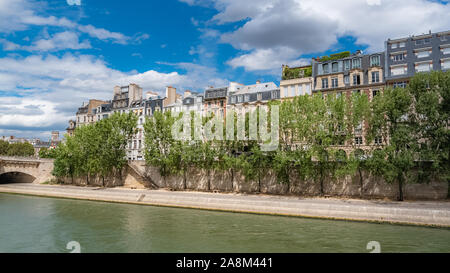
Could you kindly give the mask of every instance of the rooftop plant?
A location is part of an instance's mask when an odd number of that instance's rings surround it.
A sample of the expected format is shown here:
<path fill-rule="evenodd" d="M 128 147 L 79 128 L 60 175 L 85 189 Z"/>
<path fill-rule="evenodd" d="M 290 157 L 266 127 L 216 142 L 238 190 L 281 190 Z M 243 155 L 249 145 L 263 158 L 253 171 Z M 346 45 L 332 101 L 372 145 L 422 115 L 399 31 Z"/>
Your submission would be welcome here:
<path fill-rule="evenodd" d="M 307 67 L 302 67 L 290 68 L 286 66 L 283 70 L 282 80 L 288 80 L 292 79 L 308 77 L 312 76 L 312 68 L 311 66 Z"/>
<path fill-rule="evenodd" d="M 348 57 L 350 56 L 350 52 L 349 51 L 345 51 L 343 52 L 332 54 L 329 55 L 331 56 L 325 56 L 320 58 L 320 62 L 323 62 L 332 60 L 336 60 Z"/>

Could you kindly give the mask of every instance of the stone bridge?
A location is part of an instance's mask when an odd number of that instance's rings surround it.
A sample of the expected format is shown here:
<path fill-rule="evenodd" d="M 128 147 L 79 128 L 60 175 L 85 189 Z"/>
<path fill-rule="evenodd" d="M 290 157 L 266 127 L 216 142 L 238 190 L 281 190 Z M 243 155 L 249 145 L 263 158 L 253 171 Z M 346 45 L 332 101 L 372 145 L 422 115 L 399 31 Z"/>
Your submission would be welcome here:
<path fill-rule="evenodd" d="M 43 183 L 50 180 L 54 178 L 52 174 L 53 168 L 53 160 L 49 159 L 28 158 L 14 157 L 6 157 L 0 156 L 0 184 L 13 183 L 31 183 L 38 184 Z"/>

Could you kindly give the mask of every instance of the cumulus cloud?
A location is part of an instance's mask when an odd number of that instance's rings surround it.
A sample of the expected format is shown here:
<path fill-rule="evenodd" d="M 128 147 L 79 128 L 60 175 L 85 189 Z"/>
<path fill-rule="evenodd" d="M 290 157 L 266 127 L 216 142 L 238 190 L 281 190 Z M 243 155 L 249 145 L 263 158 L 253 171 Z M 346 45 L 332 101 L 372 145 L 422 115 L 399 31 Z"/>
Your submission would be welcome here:
<path fill-rule="evenodd" d="M 86 49 L 91 48 L 91 43 L 87 40 L 80 42 L 77 34 L 69 31 L 58 33 L 52 37 L 48 39 L 41 39 L 34 42 L 33 45 L 29 46 L 22 47 L 22 49 L 30 51 L 52 51 L 70 49 L 77 50 L 82 49 Z"/>
<path fill-rule="evenodd" d="M 188 63 L 165 64 L 179 68 L 187 72 L 183 74 L 176 72 L 164 73 L 153 70 L 146 71 L 141 73 L 136 71 L 125 72 L 110 68 L 105 62 L 93 56 L 85 55 L 74 56 L 70 54 L 60 57 L 49 54 L 44 55 L 32 55 L 25 58 L 13 56 L 0 58 L 0 130 L 19 130 L 41 132 L 41 131 L 64 130 L 68 120 L 74 117 L 76 110 L 82 102 L 91 99 L 111 100 L 114 85 L 126 85 L 130 83 L 137 83 L 146 91 L 152 90 L 163 94 L 165 87 L 171 85 L 176 87 L 180 90 L 187 89 L 202 91 L 207 85 L 224 85 L 228 82 L 217 75 L 216 69 Z"/>
<path fill-rule="evenodd" d="M 75 5 L 80 6 L 81 4 L 81 0 L 67 0 L 67 4 L 73 6 L 71 5 Z"/>
<path fill-rule="evenodd" d="M 0 32 L 9 33 L 28 29 L 28 27 L 33 25 L 38 26 L 50 26 L 59 27 L 72 30 L 72 31 L 76 30 L 86 34 L 94 38 L 107 41 L 112 41 L 121 44 L 126 44 L 133 40 L 132 38 L 121 33 L 116 32 L 112 32 L 108 30 L 90 25 L 81 25 L 66 18 L 58 18 L 54 16 L 41 16 L 34 11 L 38 10 L 37 3 L 26 0 L 0 0 Z M 78 0 L 74 0 L 74 2 L 81 2 Z"/>
<path fill-rule="evenodd" d="M 358 45 L 367 46 L 369 51 L 376 51 L 383 50 L 385 39 L 424 33 L 430 30 L 435 31 L 449 30 L 450 24 L 450 5 L 446 2 L 419 0 L 348 0 L 344 1 L 326 0 L 214 0 L 211 5 L 219 12 L 211 18 L 210 23 L 221 25 L 229 23 L 241 22 L 243 24 L 237 29 L 221 35 L 221 42 L 228 43 L 234 47 L 245 52 L 227 62 L 234 67 L 242 66 L 250 71 L 263 70 L 269 70 L 275 66 L 281 67 L 283 63 L 296 62 L 301 55 L 319 53 L 331 49 L 339 38 L 347 35 L 355 37 Z M 180 0 L 191 5 L 204 5 L 202 0 Z"/>

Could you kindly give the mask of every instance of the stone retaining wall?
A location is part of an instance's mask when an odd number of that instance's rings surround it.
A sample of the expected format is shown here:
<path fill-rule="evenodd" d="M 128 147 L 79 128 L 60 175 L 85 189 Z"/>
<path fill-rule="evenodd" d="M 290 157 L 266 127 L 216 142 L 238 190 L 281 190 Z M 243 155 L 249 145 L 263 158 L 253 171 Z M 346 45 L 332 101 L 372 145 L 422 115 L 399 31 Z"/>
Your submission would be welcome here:
<path fill-rule="evenodd" d="M 223 192 L 258 193 L 258 181 L 246 181 L 245 176 L 235 172 L 233 182 L 231 172 L 213 171 L 209 172 L 192 168 L 187 172 L 186 187 L 187 190 L 201 191 L 207 191 L 208 187 L 208 176 L 210 180 L 210 190 Z M 290 176 L 290 186 L 278 182 L 275 173 L 270 173 L 261 179 L 261 193 L 281 195 L 288 194 L 304 196 L 318 196 L 320 193 L 320 185 L 310 180 L 305 181 L 301 181 L 294 171 Z M 428 199 L 437 200 L 447 198 L 448 190 L 448 183 L 444 182 L 431 182 L 433 183 L 413 184 L 406 184 L 404 188 L 404 193 L 405 199 L 414 200 Z M 387 184 L 383 179 L 371 176 L 363 172 L 363 198 L 384 198 L 395 199 L 398 194 L 398 184 Z M 324 182 L 324 189 L 325 195 L 348 197 L 361 197 L 361 189 L 359 180 L 359 176 L 352 177 L 349 176 L 336 180 L 328 179 Z M 141 173 L 148 177 L 161 188 L 168 188 L 176 190 L 184 190 L 184 180 L 182 175 L 163 177 L 160 176 L 158 168 L 146 166 L 144 162 L 133 162 L 135 168 L 139 169 Z"/>

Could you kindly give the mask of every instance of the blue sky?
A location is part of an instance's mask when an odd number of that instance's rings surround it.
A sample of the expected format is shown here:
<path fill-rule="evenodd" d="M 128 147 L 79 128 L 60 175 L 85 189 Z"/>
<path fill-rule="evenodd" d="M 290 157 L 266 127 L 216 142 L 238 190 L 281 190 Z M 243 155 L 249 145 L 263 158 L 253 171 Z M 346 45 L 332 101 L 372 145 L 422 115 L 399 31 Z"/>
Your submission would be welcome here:
<path fill-rule="evenodd" d="M 206 86 L 226 86 L 230 80 L 250 85 L 257 80 L 280 82 L 281 64 L 300 65 L 309 63 L 311 57 L 320 56 L 339 51 L 361 49 L 367 52 L 383 51 L 385 39 L 423 33 L 450 30 L 450 7 L 447 1 L 407 0 L 246 0 L 167 0 L 163 1 L 119 0 L 0 0 L 0 135 L 48 138 L 52 130 L 64 131 L 68 122 L 82 102 L 92 98 L 109 100 L 115 85 L 123 85 L 133 82 L 142 86 L 145 91 L 164 92 L 165 86 L 172 85 L 181 93 L 186 89 L 202 92 Z"/>

